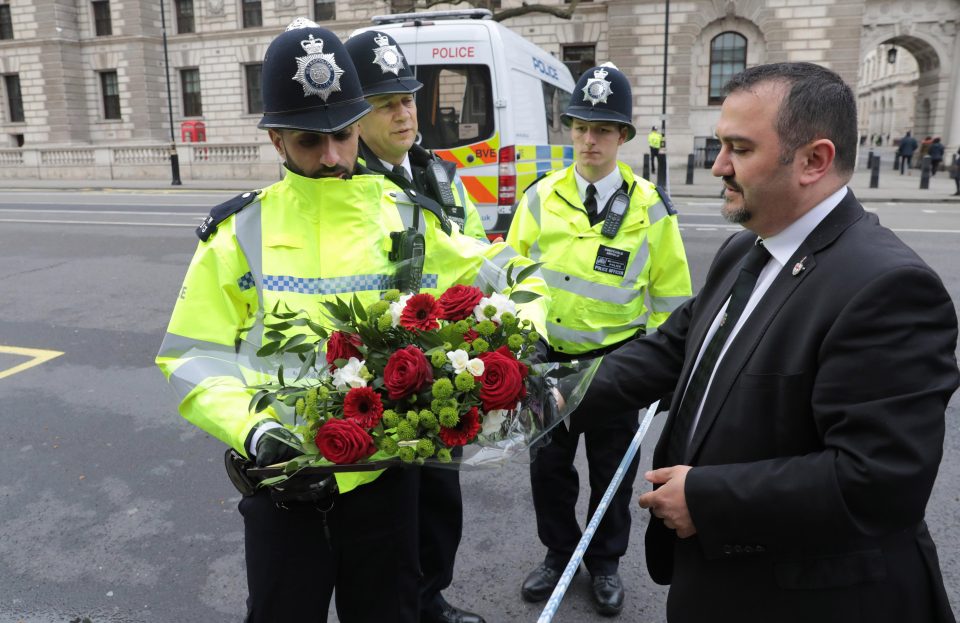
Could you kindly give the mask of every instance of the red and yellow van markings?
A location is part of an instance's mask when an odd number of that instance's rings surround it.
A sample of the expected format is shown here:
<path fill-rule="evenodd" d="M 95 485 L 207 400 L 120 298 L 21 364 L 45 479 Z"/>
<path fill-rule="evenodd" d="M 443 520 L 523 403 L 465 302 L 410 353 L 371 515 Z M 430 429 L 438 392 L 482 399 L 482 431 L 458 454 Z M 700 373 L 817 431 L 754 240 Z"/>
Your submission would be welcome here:
<path fill-rule="evenodd" d="M 481 177 L 473 176 L 462 176 L 461 174 L 460 179 L 471 198 L 476 204 L 493 204 L 497 203 L 497 178 L 493 176 L 485 176 Z"/>

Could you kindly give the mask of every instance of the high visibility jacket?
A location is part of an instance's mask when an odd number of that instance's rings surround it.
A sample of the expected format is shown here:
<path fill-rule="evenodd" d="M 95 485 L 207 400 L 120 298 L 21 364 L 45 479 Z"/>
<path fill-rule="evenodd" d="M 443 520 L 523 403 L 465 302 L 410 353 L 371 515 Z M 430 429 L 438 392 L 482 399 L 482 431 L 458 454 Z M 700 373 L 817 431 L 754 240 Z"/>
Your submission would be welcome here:
<path fill-rule="evenodd" d="M 601 235 L 603 221 L 591 226 L 576 185 L 574 165 L 547 175 L 527 189 L 519 203 L 506 241 L 520 253 L 544 265 L 541 270 L 551 291 L 547 330 L 550 346 L 566 354 L 582 354 L 617 344 L 634 336 L 641 330 L 651 331 L 665 321 L 669 314 L 692 294 L 688 265 L 678 227 L 676 214 L 662 198 L 653 184 L 635 175 L 627 165 L 617 162 L 620 172 L 628 187 L 637 184 L 620 228 L 612 239 Z M 649 310 L 643 299 L 649 298 Z"/>
<path fill-rule="evenodd" d="M 658 149 L 662 147 L 662 143 L 663 137 L 658 131 L 652 130 L 648 135 L 648 143 L 650 147 Z"/>
<path fill-rule="evenodd" d="M 470 199 L 456 173 L 456 164 L 441 159 L 421 146 L 415 144 L 408 153 L 411 166 L 414 170 L 414 176 L 418 177 L 429 162 L 439 162 L 445 169 L 450 179 L 456 208 L 463 216 L 457 224 L 461 232 L 478 239 L 486 239 L 486 233 L 477 209 Z M 385 186 L 398 187 L 405 190 L 411 188 L 427 194 L 437 201 L 441 200 L 426 188 L 426 184 L 414 182 L 405 178 L 400 178 L 385 169 L 377 156 L 366 144 L 361 141 L 359 163 L 373 172 L 385 175 Z"/>
<path fill-rule="evenodd" d="M 212 236 L 199 244 L 189 267 L 156 362 L 182 399 L 179 408 L 182 417 L 247 456 L 245 440 L 256 423 L 269 416 L 291 424 L 293 411 L 279 402 L 259 414 L 248 411 L 253 392 L 246 386 L 269 381 L 273 372 L 255 353 L 264 342 L 264 313 L 278 304 L 306 312 L 323 325 L 322 302 L 357 295 L 365 306 L 379 299 L 382 292 L 395 286 L 396 264 L 387 258 L 391 248 L 390 232 L 404 228 L 393 197 L 384 193 L 383 178 L 378 175 L 356 175 L 350 180 L 304 178 L 288 171 L 284 180 L 264 189 L 253 203 L 221 222 Z M 503 244 L 495 246 L 455 232 L 448 236 L 439 231 L 439 220 L 421 217 L 426 243 L 423 291 L 435 293 L 452 285 L 479 281 L 481 273 L 496 280 L 507 263 L 529 263 Z M 342 493 L 377 478 L 379 471 L 336 475 Z M 518 313 L 542 326 L 547 300 L 529 302 Z M 547 289 L 541 277 L 535 275 L 516 288 L 547 294 Z M 299 362 L 285 367 L 289 370 L 299 369 Z"/>

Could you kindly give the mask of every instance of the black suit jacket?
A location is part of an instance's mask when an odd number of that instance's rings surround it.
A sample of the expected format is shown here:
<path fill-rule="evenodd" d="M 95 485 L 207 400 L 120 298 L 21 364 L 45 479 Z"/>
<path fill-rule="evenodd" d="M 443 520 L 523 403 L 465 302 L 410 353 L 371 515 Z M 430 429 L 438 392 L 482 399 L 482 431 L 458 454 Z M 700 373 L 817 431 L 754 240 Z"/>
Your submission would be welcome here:
<path fill-rule="evenodd" d="M 656 582 L 672 584 L 667 608 L 669 621 L 843 621 L 954 621 L 945 592 L 934 545 L 922 519 L 942 454 L 945 407 L 958 385 L 956 311 L 937 274 L 871 214 L 849 193 L 800 246 L 734 338 L 718 367 L 684 463 L 694 466 L 685 483 L 686 500 L 698 533 L 689 539 L 679 539 L 652 514 L 646 537 L 648 570 Z M 653 457 L 653 468 L 664 467 L 675 415 L 708 327 L 727 297 L 755 235 L 745 230 L 729 238 L 715 257 L 703 288 L 653 333 L 607 355 L 578 413 L 617 413 L 626 405 L 643 406 L 676 388 L 667 421 Z"/>

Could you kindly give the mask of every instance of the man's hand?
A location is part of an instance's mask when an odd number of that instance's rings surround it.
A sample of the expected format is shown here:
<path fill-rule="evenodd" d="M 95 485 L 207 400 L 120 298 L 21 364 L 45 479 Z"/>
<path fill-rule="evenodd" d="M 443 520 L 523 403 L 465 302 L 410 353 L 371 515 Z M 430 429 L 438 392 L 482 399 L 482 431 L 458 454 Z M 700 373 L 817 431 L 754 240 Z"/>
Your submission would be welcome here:
<path fill-rule="evenodd" d="M 655 490 L 644 494 L 639 497 L 639 507 L 647 509 L 651 509 L 654 515 L 663 520 L 665 526 L 676 531 L 678 537 L 687 538 L 694 535 L 696 531 L 686 503 L 684 489 L 686 474 L 692 467 L 683 465 L 679 465 L 646 472 L 644 476 L 646 480 L 654 484 L 663 485 Z"/>
<path fill-rule="evenodd" d="M 288 461 L 303 454 L 302 447 L 299 439 L 290 431 L 283 427 L 275 427 L 264 432 L 257 442 L 255 461 L 258 468 Z"/>

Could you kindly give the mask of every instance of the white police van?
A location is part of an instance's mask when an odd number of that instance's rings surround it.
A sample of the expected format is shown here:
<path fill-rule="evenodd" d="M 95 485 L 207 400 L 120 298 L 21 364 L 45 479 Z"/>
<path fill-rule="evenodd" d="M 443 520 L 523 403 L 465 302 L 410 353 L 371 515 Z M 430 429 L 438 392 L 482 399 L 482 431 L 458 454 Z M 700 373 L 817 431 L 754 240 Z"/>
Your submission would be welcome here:
<path fill-rule="evenodd" d="M 387 33 L 397 41 L 417 78 L 425 86 L 416 94 L 421 144 L 443 158 L 456 163 L 462 183 L 479 210 L 485 228 L 490 236 L 502 234 L 508 229 L 518 193 L 545 172 L 572 164 L 573 151 L 560 120 L 576 81 L 563 63 L 493 19 L 489 10 L 475 9 L 386 15 L 373 17 L 374 26 L 359 29 L 352 34 L 372 30 Z"/>

